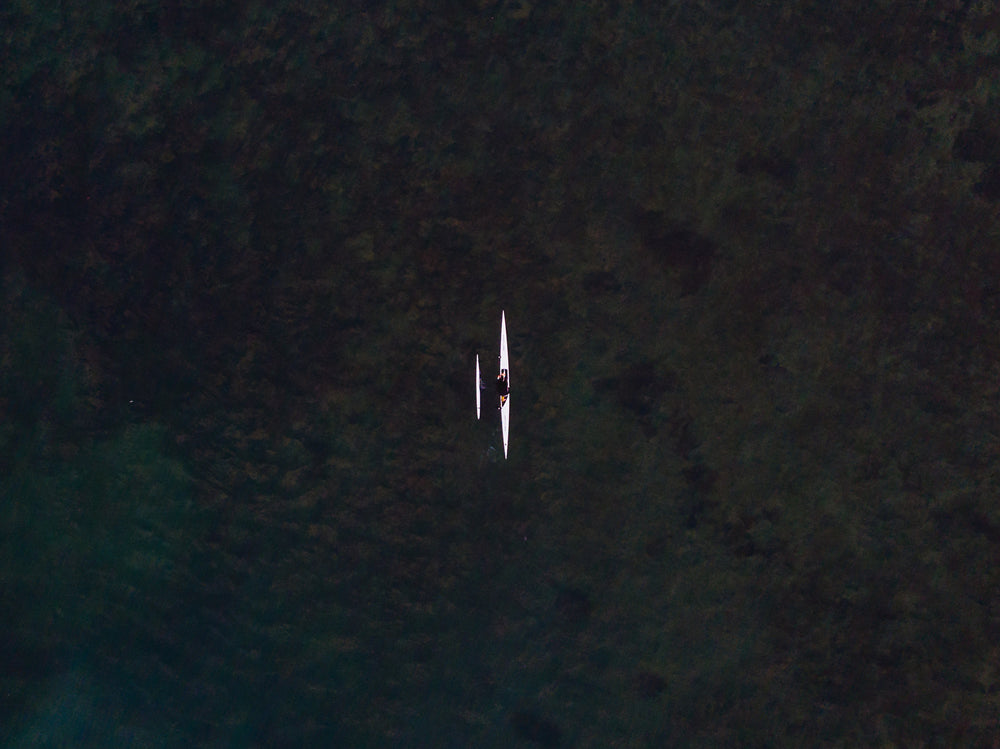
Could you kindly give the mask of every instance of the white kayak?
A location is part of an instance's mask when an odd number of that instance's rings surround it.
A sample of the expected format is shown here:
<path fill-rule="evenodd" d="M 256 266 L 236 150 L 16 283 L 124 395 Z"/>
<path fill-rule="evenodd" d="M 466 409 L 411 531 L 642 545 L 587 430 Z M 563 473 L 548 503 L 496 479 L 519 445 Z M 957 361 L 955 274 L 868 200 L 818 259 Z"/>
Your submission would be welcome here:
<path fill-rule="evenodd" d="M 476 408 L 477 420 L 480 420 L 481 400 L 481 390 L 482 388 L 478 353 L 476 356 Z"/>
<path fill-rule="evenodd" d="M 510 386 L 510 376 L 507 338 L 505 320 L 505 314 L 502 310 L 500 346 L 500 355 L 499 357 L 501 374 L 506 370 L 508 390 Z M 508 446 L 510 403 L 509 393 L 501 407 L 501 416 L 502 434 L 505 458 L 507 458 Z"/>

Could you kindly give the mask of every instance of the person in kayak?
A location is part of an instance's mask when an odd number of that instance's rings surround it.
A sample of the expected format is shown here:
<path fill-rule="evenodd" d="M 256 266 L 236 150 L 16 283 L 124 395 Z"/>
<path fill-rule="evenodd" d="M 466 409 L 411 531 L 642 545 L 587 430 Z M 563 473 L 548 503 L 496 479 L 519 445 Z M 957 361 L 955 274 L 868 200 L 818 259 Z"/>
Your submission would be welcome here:
<path fill-rule="evenodd" d="M 497 391 L 500 402 L 498 408 L 502 408 L 509 394 L 509 388 L 507 376 L 507 370 L 503 369 L 497 378 Z"/>

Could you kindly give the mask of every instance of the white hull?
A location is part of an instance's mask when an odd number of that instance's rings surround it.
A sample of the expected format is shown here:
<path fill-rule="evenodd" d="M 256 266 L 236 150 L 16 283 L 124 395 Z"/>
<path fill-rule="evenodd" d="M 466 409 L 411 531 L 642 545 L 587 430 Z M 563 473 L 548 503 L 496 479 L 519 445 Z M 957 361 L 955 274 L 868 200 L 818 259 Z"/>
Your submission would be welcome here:
<path fill-rule="evenodd" d="M 508 349 L 505 319 L 505 314 L 502 310 L 500 348 L 500 371 L 507 370 L 507 377 L 508 389 L 510 385 L 510 373 L 508 355 Z M 507 458 L 508 448 L 509 423 L 510 405 L 510 398 L 508 394 L 501 408 L 501 414 L 502 434 L 505 459 Z"/>
<path fill-rule="evenodd" d="M 476 410 L 477 420 L 480 420 L 481 402 L 481 379 L 479 361 L 478 353 L 476 356 L 476 381 L 475 385 L 476 391 Z"/>

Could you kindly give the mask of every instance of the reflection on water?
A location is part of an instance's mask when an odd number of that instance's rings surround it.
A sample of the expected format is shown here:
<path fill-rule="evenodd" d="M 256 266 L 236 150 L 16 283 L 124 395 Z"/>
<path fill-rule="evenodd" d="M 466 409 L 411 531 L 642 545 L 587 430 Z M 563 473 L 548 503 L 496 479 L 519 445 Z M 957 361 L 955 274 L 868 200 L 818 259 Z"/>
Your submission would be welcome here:
<path fill-rule="evenodd" d="M 479 463 L 479 467 L 483 467 L 487 462 L 494 463 L 497 461 L 498 452 L 496 446 L 490 445 L 481 455 Z"/>

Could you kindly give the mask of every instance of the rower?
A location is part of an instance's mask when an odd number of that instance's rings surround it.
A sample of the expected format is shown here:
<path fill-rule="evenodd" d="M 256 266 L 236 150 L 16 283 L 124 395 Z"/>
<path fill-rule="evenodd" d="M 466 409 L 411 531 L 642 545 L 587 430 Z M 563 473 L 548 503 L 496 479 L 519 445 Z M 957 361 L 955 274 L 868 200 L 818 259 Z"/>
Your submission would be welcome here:
<path fill-rule="evenodd" d="M 497 392 L 500 400 L 500 404 L 498 408 L 502 408 L 509 394 L 509 388 L 507 374 L 507 370 L 503 369 L 497 378 Z"/>

